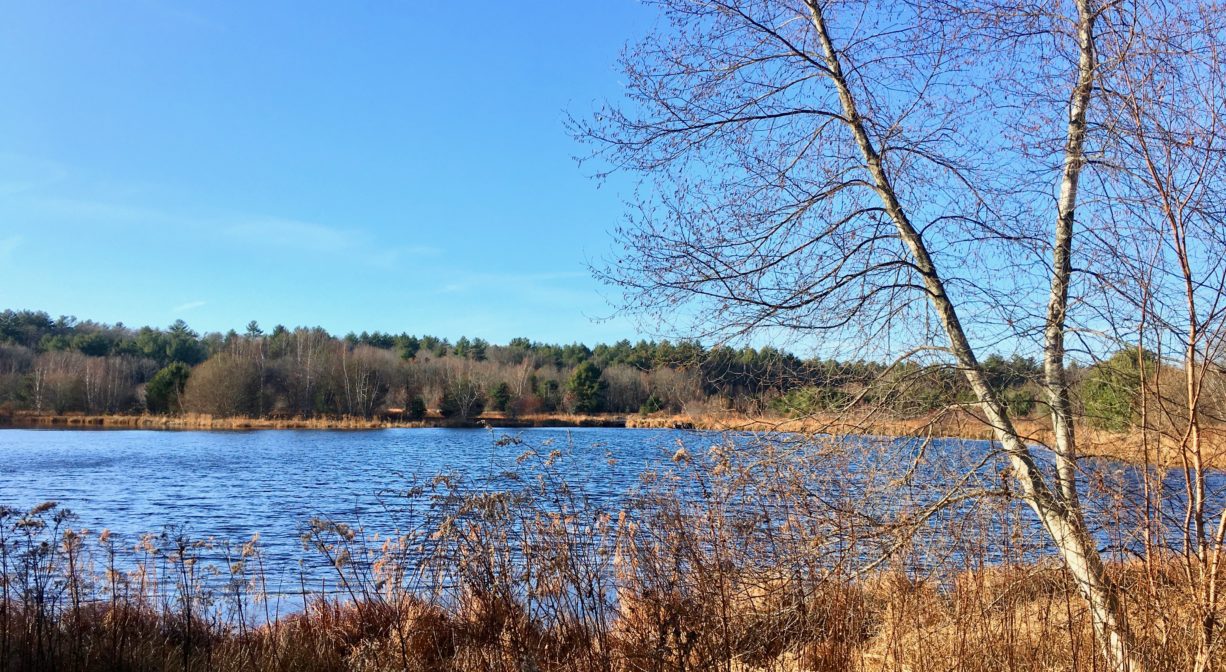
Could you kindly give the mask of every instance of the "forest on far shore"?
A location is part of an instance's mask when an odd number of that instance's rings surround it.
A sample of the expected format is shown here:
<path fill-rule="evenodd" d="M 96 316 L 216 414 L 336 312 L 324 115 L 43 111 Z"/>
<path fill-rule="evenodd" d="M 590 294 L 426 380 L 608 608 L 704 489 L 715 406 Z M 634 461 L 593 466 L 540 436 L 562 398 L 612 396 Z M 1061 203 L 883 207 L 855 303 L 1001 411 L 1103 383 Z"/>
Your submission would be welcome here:
<path fill-rule="evenodd" d="M 803 358 L 773 347 L 707 347 L 695 342 L 651 341 L 557 345 L 517 338 L 499 346 L 478 338 L 446 338 L 375 332 L 335 336 L 320 328 L 276 326 L 266 332 L 254 320 L 242 331 L 196 333 L 181 319 L 165 329 L 106 324 L 30 310 L 0 311 L 0 414 L 21 411 L 45 414 L 206 414 L 223 417 L 396 417 L 413 421 L 433 412 L 463 422 L 490 411 L 516 416 L 556 413 L 735 413 L 797 417 L 841 410 L 856 404 L 883 405 L 898 416 L 919 415 L 973 399 L 962 375 L 951 366 Z M 1138 383 L 1135 351 L 1122 351 L 1109 359 L 1070 371 L 1080 405 L 1092 423 L 1110 429 L 1124 428 L 1133 416 Z M 1037 412 L 1041 364 L 1030 357 L 991 355 L 984 362 L 992 383 L 1019 415 Z"/>

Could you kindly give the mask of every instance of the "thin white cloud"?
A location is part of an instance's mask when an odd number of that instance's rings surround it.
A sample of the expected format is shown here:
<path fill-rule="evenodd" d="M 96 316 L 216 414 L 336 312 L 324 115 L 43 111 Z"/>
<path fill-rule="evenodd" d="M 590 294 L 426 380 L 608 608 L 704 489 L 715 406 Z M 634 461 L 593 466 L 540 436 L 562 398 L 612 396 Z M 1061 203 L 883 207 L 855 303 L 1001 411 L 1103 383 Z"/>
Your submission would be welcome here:
<path fill-rule="evenodd" d="M 177 306 L 172 309 L 172 313 L 180 313 L 190 311 L 207 305 L 207 301 L 197 300 L 195 301 L 191 301 Z"/>
<path fill-rule="evenodd" d="M 361 234 L 318 224 L 291 219 L 272 217 L 261 217 L 243 220 L 226 226 L 223 231 L 225 235 L 243 243 L 265 246 L 302 249 L 325 252 L 349 249 L 358 244 L 362 238 Z"/>
<path fill-rule="evenodd" d="M 551 273 L 473 273 L 439 286 L 433 290 L 437 294 L 457 294 L 469 292 L 503 292 L 514 296 L 518 300 L 559 303 L 567 301 L 591 299 L 591 290 L 576 285 L 575 280 L 590 278 L 589 274 L 582 272 L 553 272 Z"/>
<path fill-rule="evenodd" d="M 408 258 L 440 257 L 444 252 L 441 248 L 428 245 L 387 246 L 384 241 L 367 231 L 342 228 L 288 218 L 270 217 L 254 217 L 234 221 L 221 227 L 222 234 L 235 241 L 247 245 L 283 250 L 293 250 L 329 254 L 342 252 L 349 257 L 378 268 L 394 271 Z"/>
<path fill-rule="evenodd" d="M 193 220 L 156 208 L 127 205 L 113 202 L 70 198 L 53 198 L 34 201 L 33 205 L 39 212 L 83 222 L 101 222 L 121 224 L 136 224 L 185 226 L 195 224 Z"/>
<path fill-rule="evenodd" d="M 0 152 L 0 198 L 37 190 L 61 181 L 67 177 L 68 171 L 60 164 L 53 161 L 17 154 Z"/>
<path fill-rule="evenodd" d="M 423 245 L 415 245 L 396 249 L 398 253 L 407 256 L 430 257 L 443 255 L 443 249 L 438 247 Z"/>
<path fill-rule="evenodd" d="M 22 242 L 23 238 L 19 235 L 14 235 L 0 239 L 0 259 L 8 259 Z"/>
<path fill-rule="evenodd" d="M 355 228 L 341 227 L 286 217 L 238 213 L 220 214 L 196 214 L 119 201 L 66 198 L 35 198 L 26 205 L 35 212 L 71 221 L 83 226 L 90 222 L 135 226 L 175 227 L 192 235 L 225 241 L 271 254 L 303 253 L 329 255 L 343 255 L 351 260 L 384 270 L 398 270 L 409 260 L 444 256 L 445 249 L 427 244 L 390 245 L 396 237 Z"/>

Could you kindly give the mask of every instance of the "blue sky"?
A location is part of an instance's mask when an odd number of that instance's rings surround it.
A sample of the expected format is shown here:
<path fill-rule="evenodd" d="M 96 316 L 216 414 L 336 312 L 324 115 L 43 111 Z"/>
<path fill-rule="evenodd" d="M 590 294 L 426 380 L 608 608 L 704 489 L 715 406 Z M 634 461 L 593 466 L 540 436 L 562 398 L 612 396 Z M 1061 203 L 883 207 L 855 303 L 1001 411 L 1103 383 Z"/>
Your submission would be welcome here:
<path fill-rule="evenodd" d="M 336 332 L 365 329 L 506 340 L 519 335 L 550 342 L 609 341 L 638 335 L 629 320 L 593 321 L 610 314 L 610 290 L 591 280 L 586 263 L 609 255 L 628 185 L 612 181 L 599 188 L 571 158 L 581 151 L 562 126 L 566 111 L 582 114 L 620 92 L 615 60 L 622 46 L 652 26 L 652 11 L 631 0 L 587 2 L 180 2 L 168 0 L 45 3 L 0 1 L 0 307 L 33 308 L 109 322 L 165 325 L 180 317 L 202 332 L 241 327 L 254 318 L 264 325 L 320 325 Z"/>

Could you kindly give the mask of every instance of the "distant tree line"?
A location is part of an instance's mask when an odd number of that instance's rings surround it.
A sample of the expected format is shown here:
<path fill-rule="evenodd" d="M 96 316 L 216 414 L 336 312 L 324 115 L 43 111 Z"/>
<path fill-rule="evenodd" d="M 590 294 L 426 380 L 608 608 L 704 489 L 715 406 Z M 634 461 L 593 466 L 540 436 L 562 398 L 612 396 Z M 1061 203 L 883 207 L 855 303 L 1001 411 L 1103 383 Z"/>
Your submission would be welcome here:
<path fill-rule="evenodd" d="M 180 319 L 165 329 L 104 324 L 28 310 L 0 311 L 0 411 L 29 411 L 58 414 L 189 413 L 252 417 L 377 416 L 389 413 L 411 419 L 423 417 L 432 410 L 450 419 L 469 420 L 488 410 L 514 416 L 541 413 L 692 413 L 725 412 L 797 416 L 836 411 L 858 404 L 884 405 L 901 415 L 920 414 L 973 400 L 962 374 L 948 366 L 800 358 L 774 347 L 706 347 L 694 342 L 649 341 L 558 345 L 517 338 L 502 346 L 466 336 L 453 342 L 441 337 L 367 332 L 337 337 L 320 328 L 276 326 L 266 333 L 254 320 L 241 332 L 198 334 Z M 1105 427 L 1118 428 L 1135 413 L 1135 364 L 1124 354 L 1074 372 L 1087 414 Z M 990 355 L 984 363 L 989 379 L 1018 414 L 1035 413 L 1040 364 L 1030 357 Z"/>

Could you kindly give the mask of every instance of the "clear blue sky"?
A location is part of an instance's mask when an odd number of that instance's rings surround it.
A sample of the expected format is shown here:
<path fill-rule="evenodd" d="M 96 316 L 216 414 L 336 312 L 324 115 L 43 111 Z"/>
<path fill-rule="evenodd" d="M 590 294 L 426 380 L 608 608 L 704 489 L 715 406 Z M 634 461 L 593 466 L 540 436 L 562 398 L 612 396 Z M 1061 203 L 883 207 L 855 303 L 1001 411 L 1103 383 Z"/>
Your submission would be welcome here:
<path fill-rule="evenodd" d="M 614 182 L 599 188 L 571 158 L 581 151 L 562 126 L 566 111 L 588 113 L 599 99 L 619 96 L 618 50 L 653 25 L 652 11 L 631 0 L 500 2 L 181 2 L 174 0 L 119 0 L 104 2 L 0 2 L 0 308 L 30 308 L 131 325 L 165 325 L 180 317 L 200 331 L 240 328 L 253 318 L 263 325 L 319 325 L 336 332 L 371 330 L 482 337 L 499 342 L 521 335 L 545 341 L 609 341 L 637 335 L 629 321 L 592 322 L 611 313 L 604 289 L 589 277 L 586 261 L 608 256 L 627 187 Z"/>

